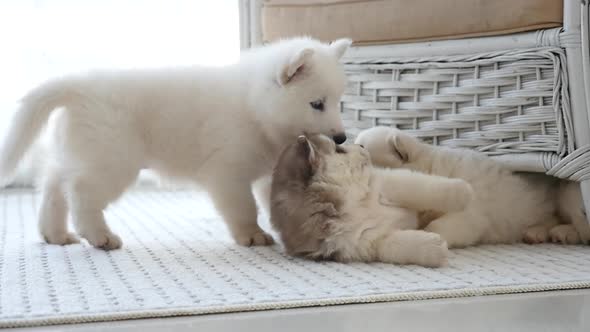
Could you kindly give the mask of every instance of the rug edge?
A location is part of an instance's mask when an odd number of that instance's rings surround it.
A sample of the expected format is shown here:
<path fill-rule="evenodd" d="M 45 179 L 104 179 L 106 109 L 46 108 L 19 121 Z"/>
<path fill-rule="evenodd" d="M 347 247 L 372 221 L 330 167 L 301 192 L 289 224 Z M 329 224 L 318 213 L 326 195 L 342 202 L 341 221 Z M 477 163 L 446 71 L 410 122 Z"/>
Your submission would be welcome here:
<path fill-rule="evenodd" d="M 22 319 L 0 320 L 0 328 L 11 328 L 38 327 L 56 325 L 109 322 L 138 319 L 177 317 L 229 313 L 261 311 L 302 308 L 351 304 L 377 303 L 458 298 L 540 292 L 549 291 L 583 289 L 590 288 L 590 280 L 559 283 L 551 283 L 505 286 L 496 286 L 480 288 L 468 288 L 431 291 L 406 292 L 385 294 L 306 300 L 283 301 L 254 304 L 242 304 L 238 305 L 203 308 L 180 307 L 168 310 L 164 309 L 105 313 L 101 314 L 74 315 L 55 317 L 44 317 L 28 319 Z"/>

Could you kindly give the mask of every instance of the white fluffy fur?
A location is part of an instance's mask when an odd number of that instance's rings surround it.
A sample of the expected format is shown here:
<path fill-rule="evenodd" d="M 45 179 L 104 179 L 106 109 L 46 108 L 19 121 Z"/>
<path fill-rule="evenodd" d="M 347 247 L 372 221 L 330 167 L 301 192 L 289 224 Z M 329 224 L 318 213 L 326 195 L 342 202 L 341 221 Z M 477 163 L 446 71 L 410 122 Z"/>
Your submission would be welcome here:
<path fill-rule="evenodd" d="M 460 247 L 483 243 L 510 243 L 524 241 L 532 243 L 544 242 L 550 240 L 572 244 L 590 241 L 590 229 L 586 221 L 579 186 L 572 182 L 560 181 L 541 174 L 516 174 L 499 163 L 484 155 L 473 151 L 436 147 L 423 143 L 403 132 L 393 128 L 377 127 L 362 132 L 355 141 L 365 146 L 370 152 L 373 163 L 378 166 L 390 168 L 404 168 L 431 174 L 453 178 L 460 178 L 471 184 L 475 193 L 475 199 L 464 211 L 435 217 L 425 230 L 440 234 L 448 243 L 450 247 Z M 414 186 L 410 184 L 406 187 L 391 188 L 402 192 L 412 192 Z M 431 190 L 443 190 L 434 186 Z"/>
<path fill-rule="evenodd" d="M 345 85 L 345 76 L 338 61 L 350 44 L 350 40 L 341 40 L 329 45 L 305 37 L 283 41 L 245 53 L 237 64 L 221 68 L 201 68 L 197 67 L 148 70 L 104 71 L 54 79 L 39 86 L 23 98 L 21 106 L 14 119 L 0 156 L 0 179 L 7 181 L 29 147 L 34 141 L 52 113 L 57 116 L 51 144 L 51 159 L 46 164 L 43 180 L 43 199 L 39 221 L 41 234 L 49 243 L 64 244 L 78 242 L 77 236 L 67 230 L 66 215 L 69 208 L 77 233 L 96 247 L 112 249 L 122 246 L 119 237 L 111 232 L 103 217 L 103 210 L 109 203 L 118 198 L 135 179 L 141 169 L 150 168 L 166 176 L 199 183 L 208 191 L 237 242 L 244 245 L 262 245 L 272 243 L 272 238 L 258 226 L 256 206 L 251 191 L 252 182 L 270 172 L 282 147 L 304 132 L 336 135 L 344 132 L 339 112 L 338 104 Z M 320 99 L 325 100 L 324 112 L 312 109 L 310 102 Z"/>

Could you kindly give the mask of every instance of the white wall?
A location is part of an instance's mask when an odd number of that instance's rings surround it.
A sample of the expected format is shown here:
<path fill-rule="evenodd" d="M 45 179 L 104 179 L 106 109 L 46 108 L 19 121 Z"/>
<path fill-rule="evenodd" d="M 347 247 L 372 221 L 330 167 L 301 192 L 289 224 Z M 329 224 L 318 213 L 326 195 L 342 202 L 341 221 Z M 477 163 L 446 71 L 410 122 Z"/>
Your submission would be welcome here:
<path fill-rule="evenodd" d="M 48 78 L 73 72 L 99 68 L 124 68 L 183 65 L 189 64 L 221 65 L 233 62 L 239 57 L 239 43 L 238 0 L 35 0 L 0 0 L 0 141 L 4 136 L 5 130 L 19 98 L 29 89 Z"/>

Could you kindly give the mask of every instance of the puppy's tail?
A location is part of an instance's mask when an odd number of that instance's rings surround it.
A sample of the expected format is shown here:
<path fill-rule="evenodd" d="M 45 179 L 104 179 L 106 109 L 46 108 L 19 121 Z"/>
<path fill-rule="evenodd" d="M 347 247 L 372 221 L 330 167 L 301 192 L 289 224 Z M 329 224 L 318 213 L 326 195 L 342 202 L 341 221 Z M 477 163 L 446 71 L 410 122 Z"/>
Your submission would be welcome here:
<path fill-rule="evenodd" d="M 51 114 L 56 108 L 69 105 L 73 99 L 77 96 L 73 87 L 73 81 L 68 79 L 59 79 L 44 83 L 30 92 L 22 98 L 20 107 L 14 116 L 10 127 L 3 143 L 0 154 L 0 185 L 4 185 L 8 183 L 12 177 L 20 161 L 46 124 Z"/>

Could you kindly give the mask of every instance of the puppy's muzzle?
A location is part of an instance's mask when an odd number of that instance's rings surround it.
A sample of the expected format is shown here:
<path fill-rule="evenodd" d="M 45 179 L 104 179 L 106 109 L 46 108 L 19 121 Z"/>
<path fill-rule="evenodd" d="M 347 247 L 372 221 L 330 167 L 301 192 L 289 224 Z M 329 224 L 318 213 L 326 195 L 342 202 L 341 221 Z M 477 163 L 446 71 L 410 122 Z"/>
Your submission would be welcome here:
<path fill-rule="evenodd" d="M 333 141 L 337 144 L 341 144 L 345 142 L 347 139 L 345 133 L 340 133 L 338 134 L 337 134 L 332 137 Z"/>

